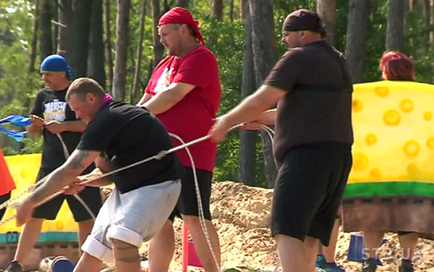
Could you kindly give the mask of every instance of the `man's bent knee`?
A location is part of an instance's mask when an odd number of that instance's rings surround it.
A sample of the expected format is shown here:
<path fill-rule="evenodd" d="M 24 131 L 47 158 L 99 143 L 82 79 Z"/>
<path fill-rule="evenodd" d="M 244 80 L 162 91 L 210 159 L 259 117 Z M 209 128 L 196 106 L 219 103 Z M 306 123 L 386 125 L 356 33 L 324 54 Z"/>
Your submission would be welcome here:
<path fill-rule="evenodd" d="M 140 257 L 138 249 L 136 246 L 130 244 L 120 240 L 112 238 L 111 241 L 113 253 L 114 257 L 116 261 L 132 263 L 132 262 L 136 262 L 140 261 Z"/>

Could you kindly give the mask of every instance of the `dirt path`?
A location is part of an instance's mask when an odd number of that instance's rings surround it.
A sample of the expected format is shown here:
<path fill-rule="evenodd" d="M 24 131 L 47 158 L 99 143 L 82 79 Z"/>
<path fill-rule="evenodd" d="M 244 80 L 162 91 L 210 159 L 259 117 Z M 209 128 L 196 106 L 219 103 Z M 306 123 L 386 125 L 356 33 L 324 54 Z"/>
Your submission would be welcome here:
<path fill-rule="evenodd" d="M 239 265 L 244 265 L 259 269 L 273 268 L 276 263 L 275 242 L 270 238 L 269 224 L 272 190 L 250 187 L 239 183 L 227 182 L 214 183 L 211 204 L 211 209 L 213 220 L 219 234 L 222 250 L 222 261 L 224 267 L 231 267 Z M 422 259 L 415 261 L 416 271 L 425 272 L 434 272 L 434 241 L 425 240 L 421 239 L 418 245 L 418 254 Z M 338 241 L 336 253 L 337 262 L 348 271 L 360 271 L 361 264 L 346 260 L 350 238 L 350 234 L 341 232 Z M 180 270 L 182 261 L 181 241 L 182 229 L 182 222 L 178 219 L 175 223 L 176 235 L 176 253 L 170 268 Z M 399 256 L 395 254 L 394 258 L 387 260 L 383 260 L 383 265 L 376 271 L 398 272 Z M 382 248 L 397 253 L 397 237 L 393 234 L 386 234 L 388 241 Z M 147 244 L 141 248 L 141 252 L 146 253 Z"/>

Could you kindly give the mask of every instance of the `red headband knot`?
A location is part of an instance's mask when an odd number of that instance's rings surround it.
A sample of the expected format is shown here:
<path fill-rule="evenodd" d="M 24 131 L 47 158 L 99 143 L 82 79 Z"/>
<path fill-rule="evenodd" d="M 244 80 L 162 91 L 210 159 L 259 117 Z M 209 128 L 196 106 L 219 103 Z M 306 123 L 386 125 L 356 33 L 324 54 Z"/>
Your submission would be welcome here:
<path fill-rule="evenodd" d="M 193 19 L 191 13 L 187 10 L 183 8 L 179 7 L 175 7 L 164 14 L 160 19 L 158 25 L 160 26 L 166 24 L 185 24 L 189 26 L 194 32 L 197 39 L 203 44 L 205 44 L 205 43 L 201 34 L 198 28 L 199 22 L 199 21 Z"/>

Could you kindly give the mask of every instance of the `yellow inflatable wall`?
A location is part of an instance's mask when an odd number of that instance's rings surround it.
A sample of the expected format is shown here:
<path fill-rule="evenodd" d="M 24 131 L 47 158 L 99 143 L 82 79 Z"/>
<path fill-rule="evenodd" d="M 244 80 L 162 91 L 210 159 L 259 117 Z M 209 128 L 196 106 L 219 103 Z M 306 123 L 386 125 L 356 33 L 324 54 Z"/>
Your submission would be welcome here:
<path fill-rule="evenodd" d="M 39 169 L 41 158 L 41 154 L 31 154 L 27 155 L 6 156 L 5 158 L 16 185 L 17 185 L 17 189 L 12 192 L 12 197 L 26 189 L 30 184 L 34 183 Z M 39 240 L 47 240 L 46 236 L 50 234 L 56 234 L 55 236 L 63 240 L 71 240 L 78 230 L 77 225 L 74 220 L 72 215 L 68 208 L 66 201 L 65 201 L 56 219 L 52 221 L 44 221 L 42 229 L 42 234 Z M 0 226 L 0 235 L 10 232 L 20 232 L 22 229 L 15 226 L 15 220 L 12 220 Z M 8 208 L 4 217 L 5 218 L 15 214 L 15 209 Z M 51 239 L 57 239 L 52 236 L 51 235 Z"/>
<path fill-rule="evenodd" d="M 353 122 L 355 138 L 355 143 L 353 147 L 353 168 L 350 175 L 349 184 L 368 182 L 397 181 L 416 181 L 426 183 L 434 183 L 434 85 L 412 82 L 381 81 L 372 83 L 354 84 L 353 105 Z"/>

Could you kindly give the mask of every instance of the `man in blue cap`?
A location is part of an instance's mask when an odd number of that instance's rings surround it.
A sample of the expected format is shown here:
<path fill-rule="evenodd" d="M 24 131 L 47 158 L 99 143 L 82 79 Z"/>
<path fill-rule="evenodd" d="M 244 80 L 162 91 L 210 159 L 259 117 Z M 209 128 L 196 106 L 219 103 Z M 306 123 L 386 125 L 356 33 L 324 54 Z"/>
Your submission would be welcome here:
<path fill-rule="evenodd" d="M 45 58 L 41 64 L 40 71 L 46 87 L 38 92 L 30 113 L 32 123 L 28 128 L 29 136 L 38 136 L 42 134 L 43 140 L 42 160 L 37 180 L 44 178 L 64 163 L 69 155 L 77 146 L 86 126 L 83 121 L 76 118 L 75 114 L 68 105 L 65 99 L 66 93 L 73 76 L 72 70 L 62 56 L 54 54 Z M 79 233 L 78 238 L 80 246 L 91 232 L 94 222 L 90 213 L 78 199 L 82 200 L 88 207 L 95 217 L 102 204 L 101 196 L 99 188 L 93 187 L 87 187 L 78 194 L 78 198 L 71 195 L 60 195 L 35 209 L 31 220 L 24 227 L 20 237 L 17 250 L 14 259 L 5 271 L 18 272 L 23 271 L 21 263 L 25 263 L 25 259 L 30 253 L 40 234 L 43 220 L 54 220 L 61 206 L 66 199 L 76 222 L 78 222 Z M 82 173 L 90 173 L 94 168 L 93 164 Z"/>

